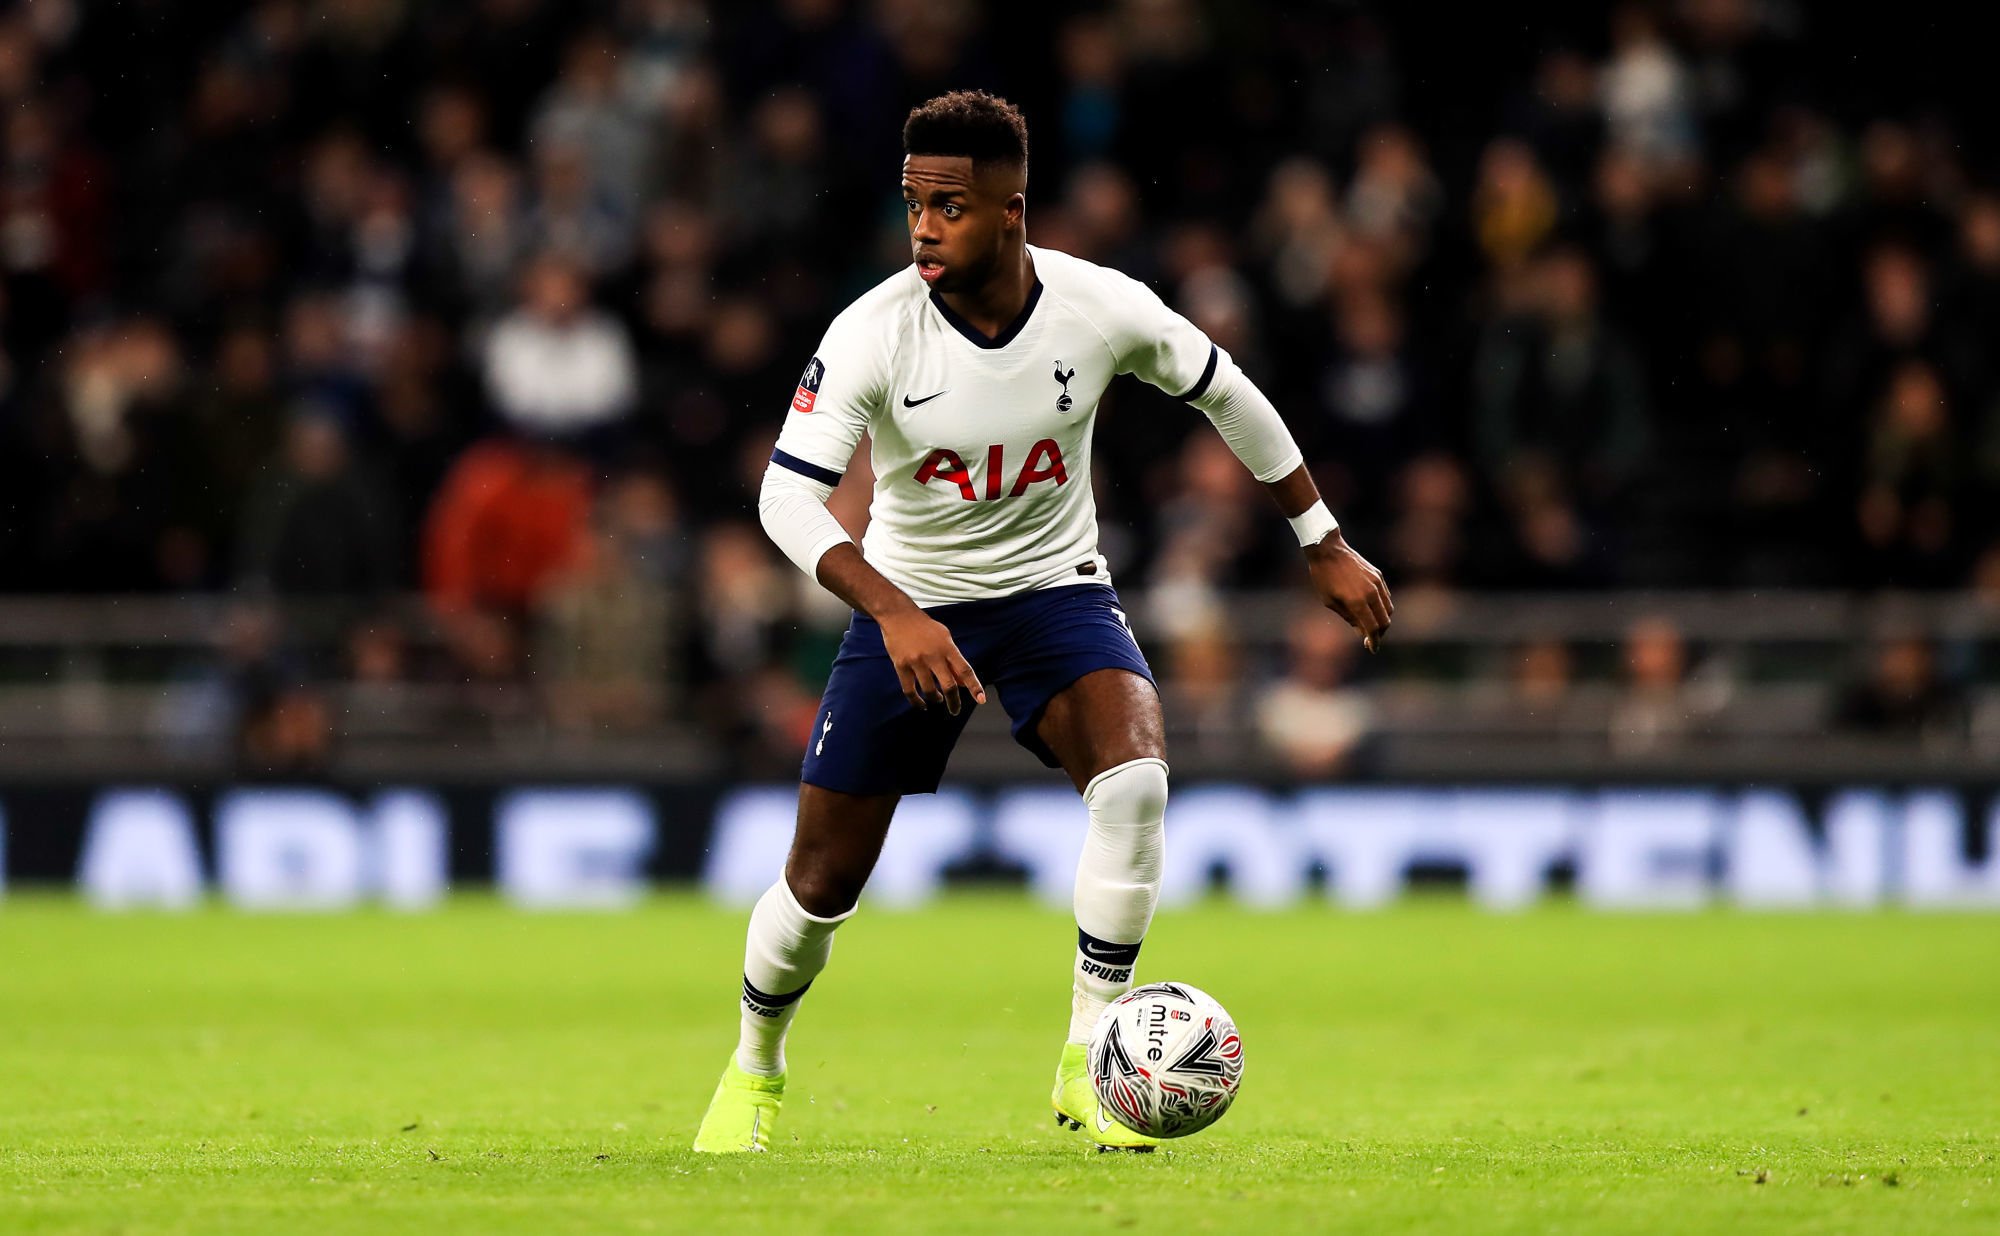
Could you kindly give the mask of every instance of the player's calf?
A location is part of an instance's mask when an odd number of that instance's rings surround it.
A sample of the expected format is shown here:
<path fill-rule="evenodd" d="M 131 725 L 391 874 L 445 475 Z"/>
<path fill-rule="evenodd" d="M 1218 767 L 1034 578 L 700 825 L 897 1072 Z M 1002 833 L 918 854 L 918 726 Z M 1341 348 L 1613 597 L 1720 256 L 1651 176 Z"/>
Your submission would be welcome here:
<path fill-rule="evenodd" d="M 739 1043 L 717 1087 L 694 1143 L 696 1152 L 721 1153 L 768 1150 L 781 1107 L 786 1081 L 784 1041 L 800 1001 L 829 958 L 834 930 L 853 910 L 834 916 L 813 915 L 803 907 L 783 877 L 762 896 L 752 913 L 747 939 L 740 1003 Z"/>
<path fill-rule="evenodd" d="M 1074 907 L 1078 928 L 1070 1027 L 1059 1061 L 1052 1098 L 1058 1126 L 1084 1132 L 1102 1149 L 1150 1151 L 1156 1142 L 1121 1125 L 1103 1109 L 1091 1085 L 1086 1064 L 1086 1045 L 1096 1024 L 1110 1002 L 1132 987 L 1136 962 L 1157 901 L 1164 850 L 1164 813 L 1168 794 L 1167 765 L 1160 758 L 1146 757 L 1123 762 L 1092 777 L 1083 788 L 1089 823 L 1075 882 Z"/>
<path fill-rule="evenodd" d="M 1164 812 L 1168 795 L 1167 766 L 1163 759 L 1148 757 L 1124 762 L 1093 777 L 1083 790 L 1090 821 L 1076 875 L 1074 902 L 1079 941 L 1074 961 L 1072 1012 L 1067 1041 L 1084 1044 L 1107 1005 L 1132 986 L 1137 957 L 1158 898 L 1164 849 Z"/>
<path fill-rule="evenodd" d="M 835 929 L 854 913 L 852 907 L 835 916 L 814 915 L 803 907 L 783 877 L 764 894 L 753 911 L 747 936 L 740 1006 L 740 1031 L 735 1063 L 748 1074 L 782 1078 L 785 1072 L 784 1041 L 802 997 L 828 961 Z"/>

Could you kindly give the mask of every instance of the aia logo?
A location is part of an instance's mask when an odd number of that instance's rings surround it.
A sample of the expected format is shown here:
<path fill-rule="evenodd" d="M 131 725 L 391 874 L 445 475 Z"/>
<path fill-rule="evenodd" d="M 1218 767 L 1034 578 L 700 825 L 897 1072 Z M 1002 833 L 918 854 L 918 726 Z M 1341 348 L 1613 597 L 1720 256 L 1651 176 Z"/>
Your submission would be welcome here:
<path fill-rule="evenodd" d="M 1068 390 L 1068 384 L 1075 374 L 1075 368 L 1064 369 L 1062 362 L 1058 359 L 1054 363 L 1054 379 L 1060 383 L 1062 388 L 1055 402 L 1056 410 L 1060 413 L 1068 413 L 1073 405 L 1073 400 Z"/>
<path fill-rule="evenodd" d="M 1067 482 L 1067 475 L 1060 447 L 1053 439 L 1042 439 L 1029 448 L 1027 458 L 1010 486 L 1006 487 L 1005 497 L 1019 497 L 1033 484 L 1052 480 L 1058 488 Z M 971 473 L 959 454 L 945 447 L 933 450 L 912 476 L 919 485 L 928 485 L 934 478 L 957 486 L 963 501 L 979 501 L 983 496 L 975 487 Z M 985 501 L 1002 498 L 1005 464 L 1003 443 L 987 447 L 983 483 Z"/>
<path fill-rule="evenodd" d="M 812 412 L 824 373 L 824 365 L 818 357 L 814 355 L 803 372 L 792 402 L 792 408 L 803 414 Z"/>

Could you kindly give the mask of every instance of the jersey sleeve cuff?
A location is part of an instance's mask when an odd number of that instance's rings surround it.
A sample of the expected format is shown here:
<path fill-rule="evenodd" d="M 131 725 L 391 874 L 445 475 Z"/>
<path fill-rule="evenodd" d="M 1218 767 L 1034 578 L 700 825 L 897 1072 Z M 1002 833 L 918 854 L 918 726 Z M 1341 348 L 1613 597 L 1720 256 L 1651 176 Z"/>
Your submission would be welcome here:
<path fill-rule="evenodd" d="M 809 548 L 802 560 L 811 564 L 806 574 L 816 577 L 817 565 L 827 552 L 840 545 L 853 544 L 853 538 L 845 532 L 837 523 L 833 528 L 826 530 Z"/>
<path fill-rule="evenodd" d="M 1257 480 L 1264 483 L 1274 483 L 1289 475 L 1305 462 L 1302 452 L 1295 448 L 1279 462 L 1254 473 Z"/>

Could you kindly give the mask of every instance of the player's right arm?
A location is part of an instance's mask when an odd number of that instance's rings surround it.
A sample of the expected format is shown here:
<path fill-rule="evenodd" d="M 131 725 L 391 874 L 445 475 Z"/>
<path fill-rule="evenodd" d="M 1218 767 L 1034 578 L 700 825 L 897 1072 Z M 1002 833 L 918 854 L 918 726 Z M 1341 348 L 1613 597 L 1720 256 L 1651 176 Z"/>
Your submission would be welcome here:
<path fill-rule="evenodd" d="M 926 615 L 909 597 L 866 562 L 857 548 L 850 541 L 836 545 L 820 557 L 814 573 L 819 583 L 854 608 L 871 616 L 881 625 L 885 645 L 906 697 L 919 709 L 939 701 L 955 716 L 961 709 L 962 692 L 978 703 L 986 703 L 985 692 L 972 668 L 956 646 L 947 627 Z"/>
<path fill-rule="evenodd" d="M 866 331 L 852 310 L 836 319 L 802 377 L 760 489 L 759 515 L 767 534 L 796 565 L 849 606 L 880 623 L 885 647 L 907 698 L 919 709 L 938 701 L 956 715 L 964 692 L 980 704 L 987 700 L 981 684 L 944 625 L 929 617 L 909 596 L 870 565 L 825 505 L 885 394 L 887 367 L 879 332 Z"/>

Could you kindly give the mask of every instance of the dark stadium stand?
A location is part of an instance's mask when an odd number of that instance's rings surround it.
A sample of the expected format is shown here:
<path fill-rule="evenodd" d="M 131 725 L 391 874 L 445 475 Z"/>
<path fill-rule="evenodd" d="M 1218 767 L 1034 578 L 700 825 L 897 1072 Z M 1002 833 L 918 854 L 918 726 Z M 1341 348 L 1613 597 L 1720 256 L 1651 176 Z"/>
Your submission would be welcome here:
<path fill-rule="evenodd" d="M 1144 387 L 1113 388 L 1098 443 L 1105 547 L 1176 705 L 1183 759 L 1325 774 L 1509 765 L 1528 738 L 1544 762 L 1748 760 L 1741 733 L 1808 764 L 1904 731 L 1927 749 L 1989 759 L 1991 658 L 1954 623 L 2000 596 L 2000 203 L 1990 107 L 1969 106 L 1975 51 L 1905 38 L 1857 70 L 1872 10 L 1721 0 L 1674 6 L 1547 5 L 1534 28 L 1460 6 L 1041 5 L 350 0 L 98 4 L 0 2 L 0 715 L 9 760 L 96 757 L 314 771 L 425 748 L 466 759 L 731 760 L 744 772 L 783 773 L 808 723 L 839 615 L 761 539 L 751 497 L 793 378 L 832 312 L 905 259 L 891 189 L 902 112 L 943 87 L 982 84 L 1019 100 L 1034 127 L 1030 236 L 1145 278 L 1239 358 L 1287 413 L 1336 511 L 1415 613 L 1458 615 L 1431 632 L 1406 615 L 1381 663 L 1352 666 L 1256 598 L 1298 582 L 1284 527 L 1196 419 Z M 1344 737 L 1298 751 L 1280 737 L 1291 717 Z M 850 483 L 836 511 L 858 526 L 866 496 Z M 1881 604 L 1906 616 L 1882 642 Z"/>

